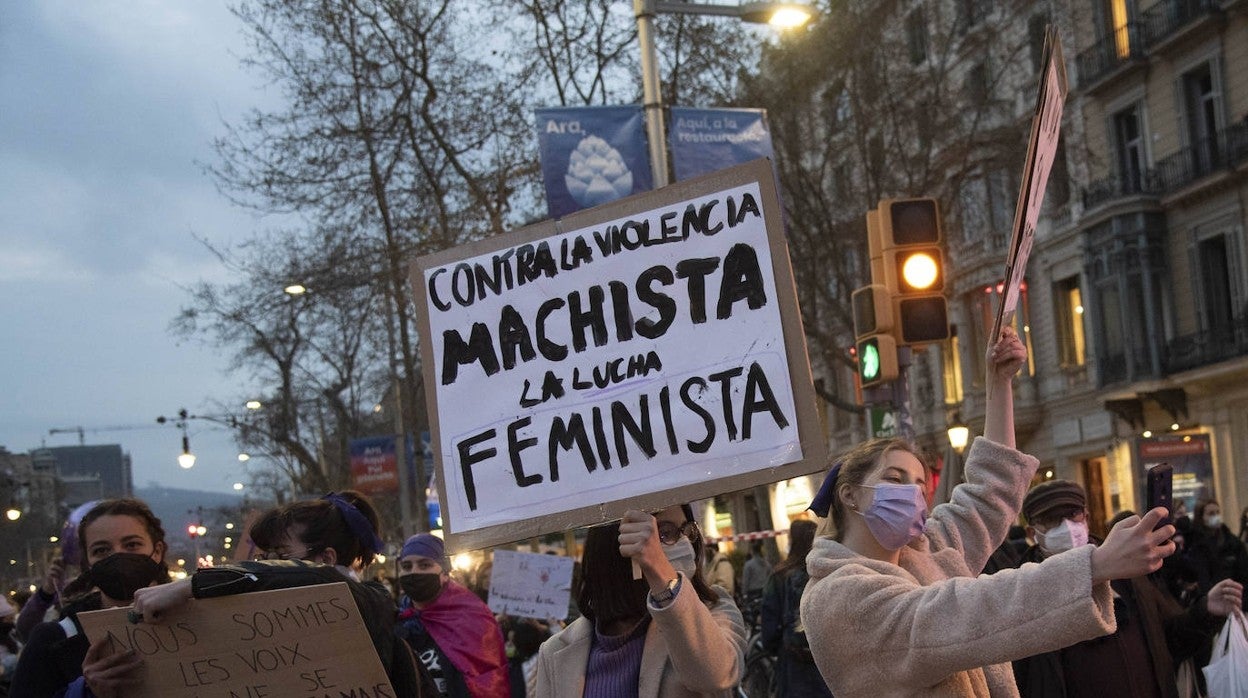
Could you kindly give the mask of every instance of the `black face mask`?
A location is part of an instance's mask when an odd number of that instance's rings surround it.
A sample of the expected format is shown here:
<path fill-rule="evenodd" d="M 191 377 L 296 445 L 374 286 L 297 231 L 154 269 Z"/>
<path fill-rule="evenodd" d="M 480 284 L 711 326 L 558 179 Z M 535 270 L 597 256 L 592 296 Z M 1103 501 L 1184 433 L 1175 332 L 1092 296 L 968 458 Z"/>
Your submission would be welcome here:
<path fill-rule="evenodd" d="M 163 577 L 165 569 L 148 555 L 122 552 L 113 554 L 97 562 L 90 567 L 89 574 L 92 583 L 105 595 L 117 601 L 131 601 L 136 591 Z"/>
<path fill-rule="evenodd" d="M 413 573 L 399 576 L 399 583 L 404 592 L 413 602 L 422 604 L 430 602 L 437 597 L 443 586 L 440 573 Z"/>

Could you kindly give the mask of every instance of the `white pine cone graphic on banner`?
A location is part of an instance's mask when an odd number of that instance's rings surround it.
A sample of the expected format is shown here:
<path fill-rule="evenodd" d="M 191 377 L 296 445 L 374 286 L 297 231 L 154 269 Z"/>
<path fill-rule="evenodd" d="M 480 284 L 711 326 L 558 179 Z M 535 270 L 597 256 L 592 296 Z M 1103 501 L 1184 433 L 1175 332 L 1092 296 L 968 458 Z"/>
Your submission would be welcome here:
<path fill-rule="evenodd" d="M 581 140 L 570 156 L 568 170 L 564 180 L 573 199 L 581 206 L 587 208 L 623 198 L 632 192 L 633 178 L 619 152 L 600 137 L 590 135 Z"/>

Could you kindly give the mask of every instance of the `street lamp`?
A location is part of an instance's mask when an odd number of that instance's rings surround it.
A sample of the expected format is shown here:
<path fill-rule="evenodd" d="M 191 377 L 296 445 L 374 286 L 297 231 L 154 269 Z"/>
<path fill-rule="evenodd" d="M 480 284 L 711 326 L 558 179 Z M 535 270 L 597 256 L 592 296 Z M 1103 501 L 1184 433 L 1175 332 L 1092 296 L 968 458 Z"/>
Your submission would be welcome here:
<path fill-rule="evenodd" d="M 956 422 L 948 427 L 947 434 L 951 446 L 959 456 L 964 452 L 969 440 L 969 427 L 959 422 Z"/>
<path fill-rule="evenodd" d="M 653 17 L 658 14 L 686 14 L 735 17 L 747 22 L 766 23 L 779 27 L 794 27 L 803 25 L 814 17 L 813 9 L 807 5 L 793 2 L 770 2 L 764 1 L 746 2 L 736 5 L 719 5 L 657 0 L 634 0 L 634 11 L 637 22 L 640 50 L 646 127 L 654 188 L 659 189 L 669 183 L 663 115 L 663 107 L 656 49 L 653 37 Z"/>
<path fill-rule="evenodd" d="M 10 521 L 17 521 L 22 515 L 21 510 L 15 507 L 11 507 L 6 510 L 5 514 L 6 518 Z"/>

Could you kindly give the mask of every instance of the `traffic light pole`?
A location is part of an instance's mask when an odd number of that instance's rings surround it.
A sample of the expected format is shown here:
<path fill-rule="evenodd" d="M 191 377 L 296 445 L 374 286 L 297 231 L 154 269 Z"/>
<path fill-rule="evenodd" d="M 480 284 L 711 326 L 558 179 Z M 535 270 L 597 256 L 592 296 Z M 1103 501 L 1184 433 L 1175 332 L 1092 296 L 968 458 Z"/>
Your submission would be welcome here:
<path fill-rule="evenodd" d="M 908 440 L 914 440 L 914 430 L 910 406 L 910 394 L 908 378 L 908 369 L 911 364 L 912 350 L 907 346 L 897 348 L 898 378 L 892 383 L 893 403 L 897 410 L 898 433 L 899 437 Z"/>

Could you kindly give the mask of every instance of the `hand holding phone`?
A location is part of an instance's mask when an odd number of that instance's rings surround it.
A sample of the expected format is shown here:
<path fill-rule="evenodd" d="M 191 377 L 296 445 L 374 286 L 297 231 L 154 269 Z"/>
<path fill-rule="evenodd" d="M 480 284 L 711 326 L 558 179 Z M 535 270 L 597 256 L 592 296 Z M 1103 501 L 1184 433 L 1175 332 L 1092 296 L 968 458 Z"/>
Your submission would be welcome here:
<path fill-rule="evenodd" d="M 1147 474 L 1147 501 L 1148 509 L 1162 507 L 1169 513 L 1158 525 L 1160 526 L 1172 523 L 1172 486 L 1173 468 L 1167 463 L 1161 463 L 1150 468 Z"/>

